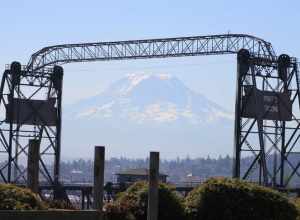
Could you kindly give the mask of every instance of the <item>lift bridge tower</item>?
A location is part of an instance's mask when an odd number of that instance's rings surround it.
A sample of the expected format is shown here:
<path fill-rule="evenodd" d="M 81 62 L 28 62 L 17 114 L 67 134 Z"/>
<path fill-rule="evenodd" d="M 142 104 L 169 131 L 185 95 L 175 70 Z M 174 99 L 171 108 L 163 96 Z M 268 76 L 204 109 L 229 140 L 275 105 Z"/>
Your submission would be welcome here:
<path fill-rule="evenodd" d="M 0 125 L 0 139 L 2 156 L 6 154 L 6 158 L 1 157 L 1 165 L 0 174 L 3 182 L 14 183 L 19 183 L 23 184 L 27 182 L 26 165 L 29 143 L 30 139 L 39 140 L 40 148 L 40 156 L 39 160 L 40 164 L 41 181 L 48 184 L 57 185 L 59 181 L 59 172 L 61 129 L 61 112 L 63 68 L 55 65 L 54 68 L 44 68 L 40 71 L 31 71 L 17 62 L 13 62 L 11 65 L 7 65 L 1 81 L 1 104 L 1 113 L 3 118 Z"/>
<path fill-rule="evenodd" d="M 231 73 L 237 75 L 236 88 L 235 124 L 234 137 L 234 156 L 233 177 L 256 182 L 263 185 L 284 188 L 293 187 L 299 182 L 300 152 L 299 147 L 300 129 L 300 98 L 298 64 L 296 59 L 287 55 L 276 56 L 271 44 L 259 38 L 253 36 L 240 34 L 226 34 L 203 36 L 125 41 L 57 45 L 43 48 L 32 55 L 30 61 L 26 66 L 22 66 L 17 61 L 7 66 L 2 77 L 0 93 L 0 181 L 10 183 L 26 183 L 26 164 L 29 140 L 36 139 L 40 145 L 40 181 L 51 186 L 59 185 L 61 142 L 61 129 L 63 70 L 59 65 L 74 62 L 103 61 L 135 59 L 165 58 L 170 57 L 216 55 L 237 54 L 237 73 Z"/>
<path fill-rule="evenodd" d="M 300 152 L 299 139 L 300 135 L 299 130 L 300 123 L 299 118 L 299 77 L 297 60 L 284 54 L 272 59 L 265 59 L 261 57 L 252 56 L 247 50 L 241 49 L 237 55 L 237 69 L 235 119 L 235 126 L 234 149 L 235 153 L 234 164 L 234 177 L 253 181 L 266 186 L 271 186 L 285 189 L 289 187 L 295 187 L 299 181 Z"/>

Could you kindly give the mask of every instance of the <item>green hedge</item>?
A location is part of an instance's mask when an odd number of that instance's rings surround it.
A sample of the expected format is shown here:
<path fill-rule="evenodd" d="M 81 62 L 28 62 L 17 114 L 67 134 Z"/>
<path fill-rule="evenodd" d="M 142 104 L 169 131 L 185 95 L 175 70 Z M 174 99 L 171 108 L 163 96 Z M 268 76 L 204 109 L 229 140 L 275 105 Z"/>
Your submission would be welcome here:
<path fill-rule="evenodd" d="M 13 185 L 7 184 L 0 184 L 0 210 L 41 210 L 46 208 L 41 200 L 37 195 L 33 193 L 28 189 L 18 187 Z"/>
<path fill-rule="evenodd" d="M 113 202 L 115 203 L 109 203 L 105 205 L 104 219 L 107 220 L 135 220 L 135 218 L 131 212 L 129 211 L 130 207 L 129 207 L 125 204 L 121 204 L 117 202 Z"/>
<path fill-rule="evenodd" d="M 126 218 L 140 220 L 147 220 L 148 189 L 148 184 L 145 182 L 137 182 L 131 186 L 124 192 L 120 193 L 114 203 L 114 209 L 110 208 L 111 211 L 113 210 L 115 213 L 120 214 L 117 216 L 124 216 L 124 212 L 126 214 Z M 183 220 L 185 216 L 181 198 L 179 197 L 171 186 L 160 183 L 159 186 L 159 207 L 158 220 Z M 112 220 L 118 219 L 115 215 L 115 218 L 109 218 Z M 111 212 L 110 217 L 114 213 Z"/>
<path fill-rule="evenodd" d="M 298 197 L 294 198 L 293 197 L 290 201 L 294 204 L 295 204 L 296 207 L 298 211 L 298 216 L 297 220 L 300 220 L 300 198 Z"/>
<path fill-rule="evenodd" d="M 233 179 L 219 178 L 212 178 L 189 193 L 185 200 L 186 210 L 189 217 L 194 220 L 295 220 L 297 216 L 297 210 L 294 204 L 293 204 L 284 196 L 279 192 L 253 184 Z"/>
<path fill-rule="evenodd" d="M 74 210 L 78 210 L 77 208 L 72 205 L 69 201 L 61 200 L 48 200 L 44 201 L 44 203 L 47 207 L 47 209 L 57 209 Z"/>

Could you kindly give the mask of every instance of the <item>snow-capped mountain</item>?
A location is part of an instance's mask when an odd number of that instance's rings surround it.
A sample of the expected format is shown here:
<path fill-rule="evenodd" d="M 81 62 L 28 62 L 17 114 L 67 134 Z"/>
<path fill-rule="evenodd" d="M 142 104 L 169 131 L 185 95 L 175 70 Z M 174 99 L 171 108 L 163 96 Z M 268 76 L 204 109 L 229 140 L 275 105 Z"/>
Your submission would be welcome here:
<path fill-rule="evenodd" d="M 194 124 L 200 124 L 214 122 L 231 119 L 232 115 L 220 106 L 209 100 L 202 95 L 196 93 L 187 87 L 178 79 L 169 75 L 163 74 L 157 75 L 133 74 L 127 76 L 111 85 L 106 91 L 94 97 L 87 99 L 81 101 L 72 106 L 73 111 L 69 116 L 76 119 L 93 120 L 110 119 L 124 119 L 139 123 L 163 123 L 181 121 L 185 121 Z"/>
<path fill-rule="evenodd" d="M 63 118 L 62 150 L 65 157 L 91 157 L 93 153 L 93 146 L 101 144 L 108 147 L 109 156 L 146 157 L 150 150 L 156 150 L 161 152 L 163 158 L 170 158 L 190 156 L 213 156 L 224 155 L 231 152 L 233 136 L 233 115 L 214 102 L 188 88 L 178 79 L 169 75 L 153 75 L 138 74 L 127 76 L 117 81 L 100 94 L 80 101 L 72 105 L 64 107 Z"/>

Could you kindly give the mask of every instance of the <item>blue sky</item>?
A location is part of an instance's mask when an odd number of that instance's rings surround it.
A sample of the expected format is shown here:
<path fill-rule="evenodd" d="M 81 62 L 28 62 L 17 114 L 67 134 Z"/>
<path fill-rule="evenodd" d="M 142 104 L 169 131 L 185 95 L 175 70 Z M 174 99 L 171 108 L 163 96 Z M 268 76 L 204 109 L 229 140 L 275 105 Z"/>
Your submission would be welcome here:
<path fill-rule="evenodd" d="M 32 0 L 11 0 L 0 2 L 0 68 L 14 60 L 18 60 L 26 64 L 31 53 L 43 47 L 54 44 L 67 43 L 121 40 L 198 35 L 217 34 L 230 32 L 251 34 L 263 38 L 272 43 L 277 53 L 287 53 L 300 58 L 299 27 L 300 15 L 299 10 L 300 0 L 288 0 L 284 1 L 272 0 L 261 0 L 243 1 L 239 0 L 181 1 L 174 0 L 170 1 L 156 0 L 149 1 L 135 0 L 116 1 L 88 0 L 83 1 L 55 0 L 44 1 Z M 218 57 L 194 57 L 157 60 L 129 61 L 103 63 L 71 64 L 65 66 L 64 95 L 64 103 L 71 103 L 81 98 L 99 93 L 112 82 L 129 73 L 167 73 L 175 75 L 182 80 L 188 86 L 229 109 L 233 109 L 235 80 L 235 56 L 220 56 Z"/>

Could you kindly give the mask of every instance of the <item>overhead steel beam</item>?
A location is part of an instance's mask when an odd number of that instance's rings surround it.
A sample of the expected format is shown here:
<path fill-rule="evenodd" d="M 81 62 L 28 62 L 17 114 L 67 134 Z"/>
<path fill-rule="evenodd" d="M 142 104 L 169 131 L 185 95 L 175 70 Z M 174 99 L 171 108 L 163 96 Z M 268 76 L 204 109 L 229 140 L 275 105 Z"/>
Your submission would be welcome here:
<path fill-rule="evenodd" d="M 74 62 L 101 61 L 131 59 L 156 58 L 178 57 L 185 56 L 213 55 L 224 54 L 235 54 L 241 49 L 246 49 L 254 56 L 273 60 L 276 55 L 272 47 L 271 43 L 267 42 L 262 39 L 250 35 L 238 34 L 225 34 L 223 35 L 195 36 L 191 37 L 166 38 L 158 39 L 136 40 L 109 42 L 90 43 L 57 45 L 43 48 L 32 55 L 27 66 L 27 70 L 35 71 L 48 66 Z"/>

